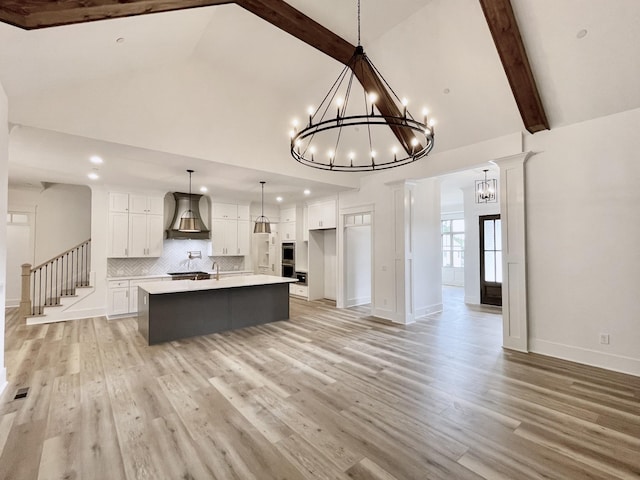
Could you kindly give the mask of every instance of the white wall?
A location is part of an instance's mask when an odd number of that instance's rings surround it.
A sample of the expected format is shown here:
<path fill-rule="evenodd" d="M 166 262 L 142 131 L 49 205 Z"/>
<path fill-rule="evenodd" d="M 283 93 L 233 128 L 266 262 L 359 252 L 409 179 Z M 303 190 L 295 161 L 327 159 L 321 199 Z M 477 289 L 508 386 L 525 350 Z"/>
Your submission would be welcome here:
<path fill-rule="evenodd" d="M 91 190 L 85 186 L 62 184 L 53 184 L 44 189 L 22 188 L 13 187 L 9 189 L 9 209 L 17 211 L 28 209 L 34 212 L 34 227 L 33 231 L 34 247 L 33 261 L 35 266 L 48 260 L 91 237 Z"/>
<path fill-rule="evenodd" d="M 8 201 L 8 101 L 2 85 L 0 83 L 0 218 L 6 218 Z M 6 274 L 6 221 L 0 222 L 0 332 L 4 333 L 5 329 L 5 296 Z M 0 393 L 4 390 L 7 384 L 6 379 L 6 370 L 4 361 L 5 341 L 3 333 L 0 337 Z"/>
<path fill-rule="evenodd" d="M 33 250 L 31 245 L 32 241 L 32 226 L 29 224 L 7 224 L 6 249 L 7 255 L 6 278 L 6 306 L 15 307 L 19 306 L 21 297 L 22 275 L 22 269 L 21 265 L 27 263 L 33 265 Z"/>
<path fill-rule="evenodd" d="M 414 270 L 413 275 L 414 282 L 413 289 L 414 308 L 416 318 L 442 310 L 442 288 L 440 214 L 440 191 L 438 179 L 434 178 L 417 182 L 414 191 L 415 203 L 413 209 L 413 266 Z"/>
<path fill-rule="evenodd" d="M 346 297 L 346 307 L 360 305 L 371 303 L 371 266 L 372 262 L 371 253 L 371 225 L 358 225 L 345 228 L 345 247 L 346 253 L 345 257 Z"/>
<path fill-rule="evenodd" d="M 640 375 L 640 246 L 640 163 L 638 159 L 637 131 L 640 124 L 640 108 L 527 137 L 526 148 L 537 153 L 525 163 L 527 212 L 528 294 L 530 349 L 537 352 Z M 599 333 L 610 334 L 610 345 L 599 344 Z"/>

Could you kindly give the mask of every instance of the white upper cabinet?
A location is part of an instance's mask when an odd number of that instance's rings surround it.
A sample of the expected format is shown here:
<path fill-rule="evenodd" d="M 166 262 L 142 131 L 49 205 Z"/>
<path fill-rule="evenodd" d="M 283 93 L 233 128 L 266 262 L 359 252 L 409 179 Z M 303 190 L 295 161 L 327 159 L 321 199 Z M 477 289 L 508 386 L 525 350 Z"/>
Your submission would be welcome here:
<path fill-rule="evenodd" d="M 324 202 L 313 204 L 308 206 L 308 229 L 311 230 L 336 228 L 336 200 L 330 200 Z"/>
<path fill-rule="evenodd" d="M 296 220 L 296 209 L 297 208 L 293 207 L 291 208 L 281 209 L 280 212 L 280 222 L 284 223 L 285 222 L 295 222 Z"/>
<path fill-rule="evenodd" d="M 220 203 L 214 203 L 212 210 L 212 256 L 246 256 L 250 255 L 250 247 L 251 243 L 250 230 L 250 220 L 249 205 L 239 205 Z"/>
<path fill-rule="evenodd" d="M 163 215 L 164 203 L 164 198 L 159 196 L 155 197 L 145 195 L 110 192 L 109 197 L 108 252 L 108 257 L 158 257 L 162 255 L 164 231 L 164 219 Z"/>
<path fill-rule="evenodd" d="M 215 219 L 238 219 L 238 205 L 233 204 L 219 203 L 213 203 L 213 213 L 212 217 Z"/>
<path fill-rule="evenodd" d="M 249 205 L 238 205 L 237 208 L 238 213 L 237 215 L 237 219 L 240 220 L 244 220 L 249 221 L 251 220 L 250 215 L 250 209 Z"/>
<path fill-rule="evenodd" d="M 112 212 L 128 213 L 129 209 L 129 193 L 111 192 L 109 194 L 109 211 Z"/>
<path fill-rule="evenodd" d="M 144 195 L 129 194 L 129 213 L 137 213 L 163 215 L 164 210 L 164 197 L 152 197 Z"/>

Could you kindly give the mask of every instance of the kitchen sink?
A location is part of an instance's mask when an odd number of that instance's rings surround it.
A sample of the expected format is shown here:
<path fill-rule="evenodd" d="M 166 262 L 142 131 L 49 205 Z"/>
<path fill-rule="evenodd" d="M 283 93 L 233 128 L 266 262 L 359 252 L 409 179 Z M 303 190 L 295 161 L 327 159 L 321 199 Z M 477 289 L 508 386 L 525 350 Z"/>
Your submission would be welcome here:
<path fill-rule="evenodd" d="M 193 271 L 189 272 L 169 272 L 168 275 L 170 275 L 173 280 L 200 280 L 209 279 L 212 277 L 209 273 L 201 271 Z"/>

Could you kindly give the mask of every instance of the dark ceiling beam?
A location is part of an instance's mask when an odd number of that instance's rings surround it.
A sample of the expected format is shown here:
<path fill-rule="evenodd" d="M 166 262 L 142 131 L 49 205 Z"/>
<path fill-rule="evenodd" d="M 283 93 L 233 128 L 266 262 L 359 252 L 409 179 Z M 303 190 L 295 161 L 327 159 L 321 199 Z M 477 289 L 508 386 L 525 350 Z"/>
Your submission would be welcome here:
<path fill-rule="evenodd" d="M 546 115 L 527 56 L 510 0 L 479 0 L 513 94 L 526 130 L 532 133 L 549 129 L 549 124 Z"/>
<path fill-rule="evenodd" d="M 1 0 L 0 5 L 0 21 L 28 30 L 123 17 L 191 8 L 233 3 L 229 0 L 93 0 L 89 1 L 67 0 Z"/>

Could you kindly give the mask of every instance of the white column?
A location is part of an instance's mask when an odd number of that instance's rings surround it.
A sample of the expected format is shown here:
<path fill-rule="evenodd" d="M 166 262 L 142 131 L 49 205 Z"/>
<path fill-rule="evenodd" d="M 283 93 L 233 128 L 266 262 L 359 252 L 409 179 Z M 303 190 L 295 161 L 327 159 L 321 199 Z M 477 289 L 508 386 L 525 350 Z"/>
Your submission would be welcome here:
<path fill-rule="evenodd" d="M 524 153 L 498 159 L 493 161 L 500 167 L 500 203 L 502 230 L 502 250 L 503 286 L 502 294 L 503 304 L 502 308 L 503 320 L 503 347 L 524 352 L 528 351 L 527 287 L 526 278 L 526 240 L 525 233 L 526 222 L 525 211 L 525 178 L 524 165 L 532 152 Z"/>
<path fill-rule="evenodd" d="M 412 233 L 414 192 L 415 184 L 411 182 L 403 181 L 389 184 L 392 190 L 393 198 L 393 212 L 394 254 L 395 298 L 395 309 L 393 321 L 397 323 L 407 324 L 415 322 L 413 290 L 413 237 Z"/>

